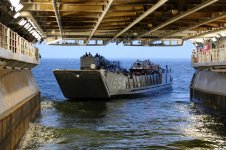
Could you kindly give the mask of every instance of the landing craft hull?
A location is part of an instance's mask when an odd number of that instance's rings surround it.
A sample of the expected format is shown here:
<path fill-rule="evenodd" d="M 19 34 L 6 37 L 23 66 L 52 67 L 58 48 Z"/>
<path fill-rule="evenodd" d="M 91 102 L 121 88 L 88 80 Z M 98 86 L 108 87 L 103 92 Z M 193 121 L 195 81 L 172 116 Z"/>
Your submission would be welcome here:
<path fill-rule="evenodd" d="M 109 94 L 107 90 L 107 88 L 102 77 L 101 78 L 101 73 L 98 71 L 54 71 L 54 74 L 63 93 L 63 95 L 67 98 L 71 99 L 78 98 L 109 98 Z"/>
<path fill-rule="evenodd" d="M 194 76 L 191 82 L 190 91 L 190 99 L 195 103 L 200 105 L 203 109 L 208 111 L 209 112 L 220 115 L 226 115 L 226 74 L 221 73 L 217 72 L 207 71 L 197 71 L 194 75 Z"/>
<path fill-rule="evenodd" d="M 53 72 L 63 93 L 66 98 L 73 99 L 82 99 L 89 98 L 102 99 L 115 98 L 124 96 L 128 96 L 140 94 L 152 91 L 154 91 L 172 87 L 172 82 L 168 78 L 169 83 L 165 81 L 165 76 L 163 76 L 164 82 L 154 79 L 154 76 L 147 75 L 139 76 L 135 76 L 131 78 L 122 74 L 119 74 L 101 70 L 92 70 L 94 71 L 88 70 L 55 70 Z"/>

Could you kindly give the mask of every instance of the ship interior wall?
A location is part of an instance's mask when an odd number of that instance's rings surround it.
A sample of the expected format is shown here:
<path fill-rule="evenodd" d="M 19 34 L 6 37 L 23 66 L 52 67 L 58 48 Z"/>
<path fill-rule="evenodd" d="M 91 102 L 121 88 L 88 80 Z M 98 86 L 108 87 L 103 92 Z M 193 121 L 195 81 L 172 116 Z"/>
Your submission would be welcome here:
<path fill-rule="evenodd" d="M 29 122 L 34 120 L 40 112 L 40 94 L 39 89 L 33 77 L 31 70 L 26 70 L 4 69 L 0 69 L 0 145 L 1 149 L 16 149 L 19 142 L 22 137 L 28 128 L 29 126 Z"/>

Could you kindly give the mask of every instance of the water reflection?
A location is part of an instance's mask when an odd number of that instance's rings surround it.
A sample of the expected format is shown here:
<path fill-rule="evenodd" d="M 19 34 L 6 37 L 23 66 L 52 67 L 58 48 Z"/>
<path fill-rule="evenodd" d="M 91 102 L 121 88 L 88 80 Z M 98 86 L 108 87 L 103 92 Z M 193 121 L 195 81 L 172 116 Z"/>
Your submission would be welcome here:
<path fill-rule="evenodd" d="M 213 149 L 216 147 L 224 149 L 226 144 L 225 120 L 224 119 L 209 115 L 202 112 L 194 105 L 189 102 L 177 101 L 169 101 L 168 96 L 174 96 L 169 93 L 165 95 L 161 95 L 161 102 L 158 96 L 138 98 L 134 99 L 118 99 L 105 102 L 103 101 L 84 101 L 80 102 L 74 101 L 54 101 L 44 100 L 42 103 L 42 114 L 37 123 L 33 124 L 29 130 L 29 134 L 26 135 L 25 142 L 21 147 L 26 148 L 53 149 L 51 148 L 59 149 L 63 148 L 72 149 L 80 149 L 89 147 L 96 149 L 121 149 L 126 148 L 143 149 L 191 149 L 195 148 L 206 149 Z"/>
<path fill-rule="evenodd" d="M 204 112 L 197 106 L 193 104 L 192 104 L 188 106 L 190 109 L 188 118 L 186 119 L 188 123 L 187 125 L 181 128 L 182 131 L 184 135 L 191 138 L 191 140 L 187 141 L 183 141 L 183 140 L 173 143 L 171 143 L 176 145 L 177 146 L 181 146 L 191 148 L 195 148 L 216 149 L 225 149 L 226 147 L 226 123 L 225 118 L 217 116 Z"/>
<path fill-rule="evenodd" d="M 105 116 L 107 107 L 106 102 L 102 101 L 100 101 L 94 100 L 96 101 L 91 100 L 75 101 L 70 100 L 66 100 L 62 102 L 55 102 L 53 106 L 55 108 L 60 112 L 63 114 L 68 115 L 73 115 L 77 117 L 86 118 L 98 118 L 103 117 Z"/>
<path fill-rule="evenodd" d="M 88 101 L 81 102 L 65 100 L 62 95 L 51 73 L 54 68 L 59 68 L 59 64 L 68 69 L 68 64 L 75 65 L 76 61 L 65 61 L 57 60 L 55 63 L 51 61 L 47 61 L 37 67 L 37 73 L 42 93 L 45 97 L 42 102 L 42 109 L 40 118 L 30 128 L 28 132 L 29 134 L 25 136 L 25 143 L 21 148 L 28 149 L 117 149 L 226 149 L 226 127 L 225 118 L 218 118 L 202 112 L 194 105 L 190 103 L 189 96 L 189 87 L 193 72 L 189 61 L 168 61 L 170 62 L 161 61 L 158 63 L 167 64 L 172 67 L 174 80 L 173 89 L 168 91 L 162 91 L 158 93 L 142 97 L 135 97 L 128 99 L 119 99 L 107 101 L 100 101 L 96 102 Z"/>

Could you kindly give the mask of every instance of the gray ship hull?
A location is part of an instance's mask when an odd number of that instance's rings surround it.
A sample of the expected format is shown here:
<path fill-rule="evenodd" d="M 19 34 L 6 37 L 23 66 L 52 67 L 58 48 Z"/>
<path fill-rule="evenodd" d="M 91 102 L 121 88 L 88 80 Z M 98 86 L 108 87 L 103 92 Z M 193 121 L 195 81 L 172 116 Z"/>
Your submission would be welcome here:
<path fill-rule="evenodd" d="M 101 73 L 98 71 L 54 71 L 54 74 L 62 91 L 64 96 L 67 98 L 71 99 L 78 98 L 109 98 L 109 93 L 105 82 L 101 76 Z"/>
<path fill-rule="evenodd" d="M 196 71 L 191 82 L 190 91 L 190 99 L 197 104 L 199 104 L 203 108 L 209 112 L 220 115 L 226 115 L 226 74 L 210 71 L 206 71 L 202 70 L 204 71 Z"/>
<path fill-rule="evenodd" d="M 154 75 L 133 76 L 133 77 L 126 76 L 122 74 L 113 73 L 108 71 L 102 70 L 54 70 L 53 72 L 60 87 L 64 96 L 69 99 L 79 99 L 92 98 L 105 99 L 132 95 L 144 93 L 152 91 L 160 90 L 165 88 L 169 88 L 173 85 L 170 77 L 165 74 L 162 75 L 161 79 Z"/>

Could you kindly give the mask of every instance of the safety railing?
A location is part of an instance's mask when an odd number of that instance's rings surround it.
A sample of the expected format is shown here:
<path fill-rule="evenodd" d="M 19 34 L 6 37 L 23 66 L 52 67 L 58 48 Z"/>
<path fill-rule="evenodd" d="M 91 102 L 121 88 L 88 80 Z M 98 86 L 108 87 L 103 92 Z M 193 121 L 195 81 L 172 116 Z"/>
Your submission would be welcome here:
<path fill-rule="evenodd" d="M 6 26 L 1 23 L 0 24 L 0 49 L 5 49 L 3 50 L 9 51 L 13 53 L 20 54 L 33 58 L 35 58 L 38 62 L 39 58 L 39 53 L 37 48 L 31 43 L 26 40 L 22 37 L 20 37 L 17 33 L 12 31 L 11 29 L 6 27 Z"/>
<path fill-rule="evenodd" d="M 207 63 L 214 62 L 212 63 L 222 62 L 226 62 L 226 48 L 221 48 L 217 49 L 212 49 L 207 51 L 201 50 L 196 50 L 192 52 L 192 64 L 203 63 Z"/>
<path fill-rule="evenodd" d="M 129 79 L 129 88 L 138 88 L 148 86 L 159 84 L 163 83 L 162 82 L 162 74 L 155 74 L 151 75 L 146 75 L 136 76 L 128 77 Z"/>

